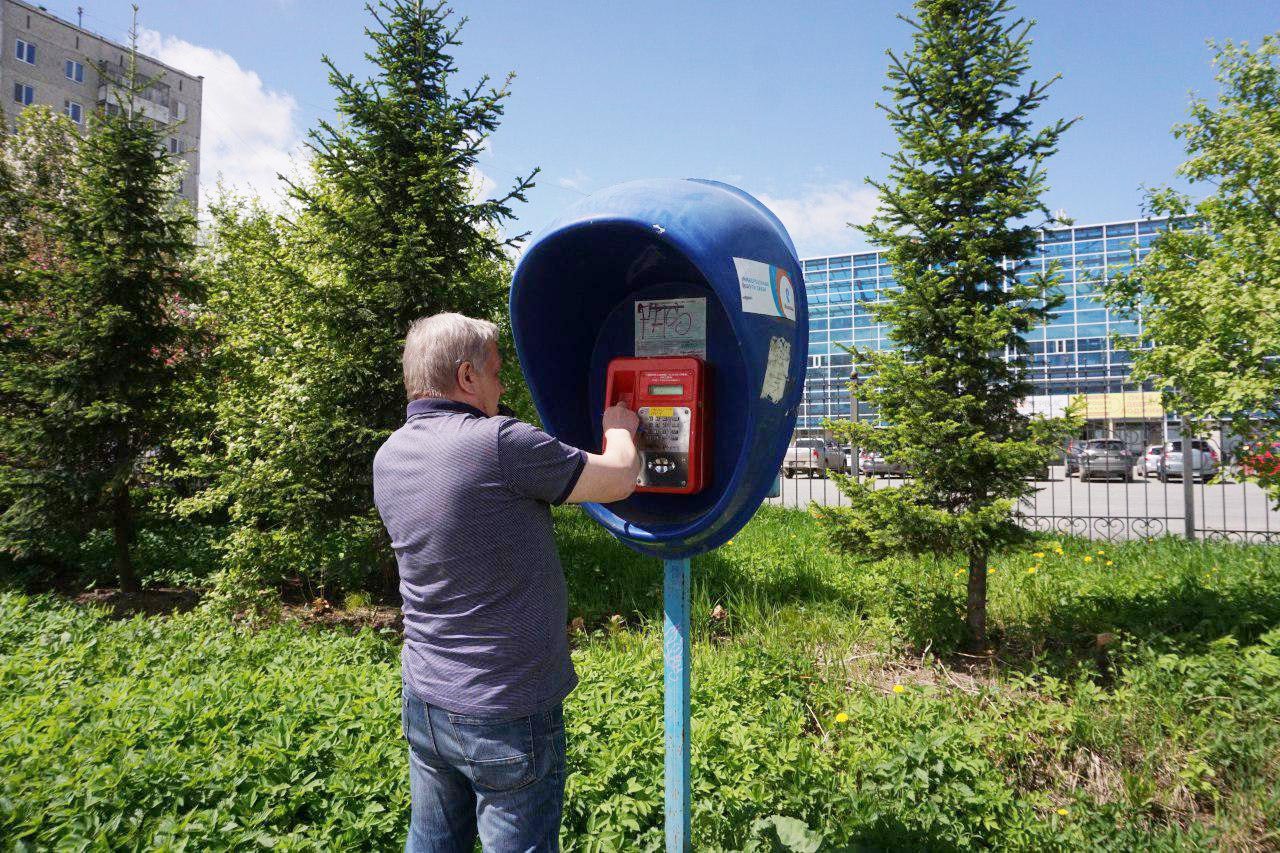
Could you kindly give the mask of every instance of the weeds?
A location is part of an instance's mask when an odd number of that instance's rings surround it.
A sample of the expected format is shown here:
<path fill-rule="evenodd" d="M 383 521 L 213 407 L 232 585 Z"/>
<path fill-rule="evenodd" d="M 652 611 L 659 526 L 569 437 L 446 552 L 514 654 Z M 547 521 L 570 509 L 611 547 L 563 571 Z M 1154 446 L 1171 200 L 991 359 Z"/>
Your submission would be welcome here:
<path fill-rule="evenodd" d="M 964 582 L 947 561 L 860 563 L 828 552 L 819 532 L 804 514 L 765 509 L 731 544 L 693 562 L 693 761 L 695 846 L 701 850 L 839 849 L 1274 849 L 1280 817 L 1280 558 L 1270 549 L 1166 541 L 1113 545 L 1049 540 L 991 563 L 992 653 L 976 659 L 957 654 Z M 37 847 L 383 849 L 402 845 L 408 799 L 404 750 L 398 729 L 398 651 L 388 632 L 353 634 L 286 623 L 252 629 L 200 613 L 119 621 L 45 597 L 0 596 L 0 836 L 11 844 Z M 572 509 L 556 514 L 576 630 L 573 655 L 582 683 L 565 704 L 570 754 L 563 843 L 568 850 L 659 850 L 662 845 L 661 565 L 623 549 Z"/>

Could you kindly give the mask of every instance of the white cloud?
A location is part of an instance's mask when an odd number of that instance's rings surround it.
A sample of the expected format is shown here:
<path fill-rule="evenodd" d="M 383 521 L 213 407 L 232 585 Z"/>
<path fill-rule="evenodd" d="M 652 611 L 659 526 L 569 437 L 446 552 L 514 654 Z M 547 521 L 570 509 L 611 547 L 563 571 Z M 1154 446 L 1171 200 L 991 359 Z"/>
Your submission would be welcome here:
<path fill-rule="evenodd" d="M 297 125 L 298 104 L 290 93 L 267 89 L 256 72 L 242 67 L 236 59 L 223 51 L 196 45 L 179 38 L 144 29 L 139 33 L 139 50 L 189 74 L 204 76 L 200 146 L 201 200 L 208 200 L 220 176 L 226 186 L 260 195 L 269 203 L 277 201 L 281 192 L 277 174 L 294 175 L 302 154 L 302 135 Z"/>
<path fill-rule="evenodd" d="M 875 189 L 845 181 L 832 184 L 810 186 L 795 196 L 782 197 L 761 193 L 756 196 L 780 218 L 790 234 L 801 256 L 848 251 L 855 245 L 866 241 L 862 234 L 849 227 L 849 223 L 862 224 L 868 223 L 876 210 L 878 195 Z"/>
<path fill-rule="evenodd" d="M 589 176 L 580 169 L 575 169 L 573 175 L 561 177 L 556 182 L 559 187 L 582 192 L 590 182 Z"/>
<path fill-rule="evenodd" d="M 486 174 L 477 166 L 471 166 L 468 175 L 473 203 L 493 197 L 493 193 L 497 186 L 495 181 Z"/>
<path fill-rule="evenodd" d="M 492 156 L 492 137 L 488 136 L 479 140 L 480 144 L 476 152 L 477 162 L 469 168 L 468 175 L 472 202 L 478 202 L 492 197 L 497 186 L 496 181 L 483 171 L 479 161 Z M 470 138 L 475 139 L 479 136 L 476 132 L 468 130 L 466 132 Z"/>

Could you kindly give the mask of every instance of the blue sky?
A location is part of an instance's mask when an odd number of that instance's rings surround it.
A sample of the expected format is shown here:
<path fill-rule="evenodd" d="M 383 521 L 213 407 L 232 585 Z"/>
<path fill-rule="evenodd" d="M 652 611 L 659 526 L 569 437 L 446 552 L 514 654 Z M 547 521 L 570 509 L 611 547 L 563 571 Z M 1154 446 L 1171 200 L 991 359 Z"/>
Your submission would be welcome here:
<path fill-rule="evenodd" d="M 882 176 L 894 139 L 874 102 L 881 97 L 889 48 L 899 52 L 909 44 L 909 28 L 894 16 L 911 8 L 903 2 L 653 2 L 496 0 L 455 6 L 469 17 L 457 55 L 460 84 L 516 72 L 505 120 L 481 162 L 483 186 L 504 186 L 536 165 L 543 171 L 510 231 L 536 230 L 584 194 L 620 181 L 653 176 L 705 176 L 734 183 L 765 200 L 788 224 L 802 256 L 864 248 L 867 240 L 844 222 L 867 220 L 876 201 L 862 180 Z M 1038 21 L 1032 53 L 1035 77 L 1062 73 L 1041 116 L 1082 116 L 1049 166 L 1048 205 L 1084 223 L 1129 218 L 1141 212 L 1142 186 L 1171 182 L 1182 153 L 1169 128 L 1185 117 L 1189 91 L 1210 95 L 1214 90 L 1206 39 L 1257 41 L 1280 27 L 1276 4 L 1259 0 L 1124 0 L 1117 2 L 1027 0 L 1017 12 Z M 309 2 L 305 0 L 142 0 L 143 48 L 176 66 L 205 76 L 202 183 L 209 188 L 220 172 L 228 183 L 271 194 L 276 170 L 287 169 L 305 130 L 332 113 L 321 53 L 353 73 L 366 72 L 366 14 L 359 2 Z M 85 27 L 124 40 L 131 13 L 128 0 L 85 0 Z M 75 2 L 46 0 L 49 11 L 75 21 Z"/>

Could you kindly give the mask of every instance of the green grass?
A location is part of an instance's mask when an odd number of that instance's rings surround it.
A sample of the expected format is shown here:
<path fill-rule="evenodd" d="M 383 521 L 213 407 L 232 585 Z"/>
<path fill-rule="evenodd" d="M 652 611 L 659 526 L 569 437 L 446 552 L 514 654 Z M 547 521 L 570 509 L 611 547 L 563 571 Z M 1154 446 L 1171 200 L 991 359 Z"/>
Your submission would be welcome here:
<path fill-rule="evenodd" d="M 695 561 L 693 706 L 694 846 L 698 850 L 768 848 L 765 817 L 789 815 L 824 835 L 823 849 L 1275 849 L 1280 821 L 1280 551 L 1162 541 L 1102 547 L 1075 541 L 996 559 L 990 581 L 993 666 L 959 656 L 963 581 L 952 562 L 902 560 L 865 565 L 828 552 L 821 533 L 804 513 L 765 510 L 730 545 Z M 0 839 L 21 848 L 388 849 L 403 844 L 408 779 L 398 728 L 398 648 L 384 637 L 281 625 L 254 631 L 198 615 L 114 622 L 45 597 L 0 596 Z M 564 839 L 567 850 L 662 849 L 661 565 L 619 547 L 573 509 L 556 513 L 573 614 L 587 623 L 573 654 L 582 682 L 565 706 L 570 747 Z"/>

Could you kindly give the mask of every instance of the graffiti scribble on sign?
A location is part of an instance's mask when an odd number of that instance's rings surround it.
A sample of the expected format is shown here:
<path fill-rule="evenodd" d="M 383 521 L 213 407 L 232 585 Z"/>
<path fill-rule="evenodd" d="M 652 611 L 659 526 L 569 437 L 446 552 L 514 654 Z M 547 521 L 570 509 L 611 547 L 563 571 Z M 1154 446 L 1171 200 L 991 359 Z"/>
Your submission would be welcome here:
<path fill-rule="evenodd" d="M 684 299 L 636 300 L 635 331 L 635 355 L 640 356 L 665 355 L 695 355 L 706 358 L 706 298 L 688 298 Z"/>

